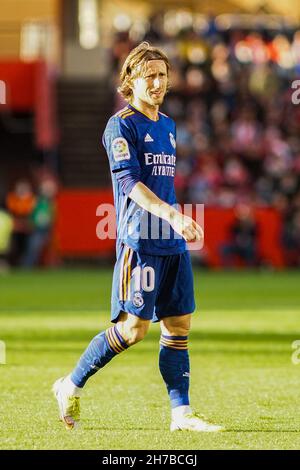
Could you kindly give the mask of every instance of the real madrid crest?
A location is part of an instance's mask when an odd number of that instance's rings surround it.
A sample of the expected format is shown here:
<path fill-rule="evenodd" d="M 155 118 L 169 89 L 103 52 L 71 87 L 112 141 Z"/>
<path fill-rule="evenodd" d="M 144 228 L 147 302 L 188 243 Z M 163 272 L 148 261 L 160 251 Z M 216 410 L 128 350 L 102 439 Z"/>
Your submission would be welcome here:
<path fill-rule="evenodd" d="M 134 306 L 139 308 L 139 307 L 143 306 L 144 302 L 144 300 L 142 296 L 141 292 L 135 292 L 133 298 L 133 302 Z"/>
<path fill-rule="evenodd" d="M 175 150 L 176 147 L 176 142 L 173 134 L 170 132 L 169 135 L 171 144 Z"/>

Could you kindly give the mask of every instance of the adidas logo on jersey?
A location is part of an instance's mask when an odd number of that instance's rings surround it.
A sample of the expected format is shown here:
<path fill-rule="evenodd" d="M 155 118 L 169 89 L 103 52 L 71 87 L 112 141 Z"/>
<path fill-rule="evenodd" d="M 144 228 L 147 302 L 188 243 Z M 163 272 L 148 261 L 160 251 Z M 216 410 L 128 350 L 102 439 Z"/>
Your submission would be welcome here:
<path fill-rule="evenodd" d="M 153 142 L 154 141 L 152 137 L 147 133 L 144 139 L 144 142 Z"/>

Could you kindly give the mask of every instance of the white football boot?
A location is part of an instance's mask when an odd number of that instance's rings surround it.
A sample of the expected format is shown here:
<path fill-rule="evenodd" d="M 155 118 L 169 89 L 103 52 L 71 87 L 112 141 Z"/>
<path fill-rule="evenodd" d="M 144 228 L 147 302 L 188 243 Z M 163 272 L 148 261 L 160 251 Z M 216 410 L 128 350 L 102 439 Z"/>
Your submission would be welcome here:
<path fill-rule="evenodd" d="M 66 428 L 70 430 L 78 426 L 80 419 L 80 397 L 78 396 L 70 395 L 66 389 L 67 388 L 64 384 L 64 376 L 55 382 L 52 388 L 54 395 L 57 400 L 59 409 L 59 414 L 60 420 L 64 423 Z"/>
<path fill-rule="evenodd" d="M 182 431 L 184 430 L 198 432 L 217 432 L 224 431 L 224 427 L 210 423 L 204 416 L 194 412 L 183 413 L 185 414 L 176 413 L 172 413 L 172 418 L 170 428 L 170 432 L 177 431 Z"/>

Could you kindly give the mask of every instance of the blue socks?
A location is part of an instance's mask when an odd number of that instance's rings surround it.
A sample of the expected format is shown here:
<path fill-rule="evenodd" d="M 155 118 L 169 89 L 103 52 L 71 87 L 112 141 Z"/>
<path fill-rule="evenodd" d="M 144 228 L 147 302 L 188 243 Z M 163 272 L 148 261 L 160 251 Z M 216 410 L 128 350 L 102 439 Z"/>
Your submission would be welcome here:
<path fill-rule="evenodd" d="M 166 384 L 171 403 L 172 408 L 185 405 L 189 405 L 189 385 L 190 369 L 188 349 L 188 336 L 169 336 L 161 335 L 160 344 L 159 366 L 162 377 Z"/>
<path fill-rule="evenodd" d="M 128 348 L 128 346 L 120 334 L 115 326 L 110 328 L 94 337 L 87 348 L 82 355 L 77 364 L 70 377 L 72 381 L 76 386 L 81 388 L 85 385 L 86 381 L 100 369 L 104 367 L 112 358 L 123 351 Z"/>
<path fill-rule="evenodd" d="M 190 370 L 188 348 L 188 336 L 171 336 L 161 335 L 160 344 L 159 365 L 160 371 L 167 388 L 171 403 L 172 408 L 180 406 L 189 405 L 189 384 Z M 82 388 L 88 379 L 107 364 L 114 357 L 128 348 L 128 346 L 115 326 L 110 327 L 110 328 L 94 337 L 87 348 L 82 355 L 70 376 L 71 380 L 76 387 Z"/>

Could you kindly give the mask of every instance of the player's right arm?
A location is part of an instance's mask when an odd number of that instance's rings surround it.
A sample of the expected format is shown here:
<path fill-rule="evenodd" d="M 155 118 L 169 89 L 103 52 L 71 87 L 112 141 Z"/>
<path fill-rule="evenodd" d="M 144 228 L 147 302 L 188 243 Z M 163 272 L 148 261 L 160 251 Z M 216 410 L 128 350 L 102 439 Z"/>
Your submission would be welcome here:
<path fill-rule="evenodd" d="M 145 185 L 141 182 L 137 182 L 134 186 L 128 196 L 141 207 L 154 215 L 163 219 L 170 223 L 173 229 L 183 237 L 188 242 L 203 239 L 203 229 L 191 218 L 181 213 L 171 206 L 162 200 Z"/>
<path fill-rule="evenodd" d="M 109 158 L 111 170 L 115 174 L 123 192 L 131 199 L 142 208 L 152 214 L 169 222 L 173 229 L 183 237 L 187 241 L 201 240 L 203 236 L 202 228 L 191 218 L 181 213 L 171 206 L 162 200 L 152 191 L 140 181 L 141 170 L 137 154 L 135 132 L 126 119 L 114 117 L 109 121 L 103 137 L 103 144 L 106 149 Z"/>

